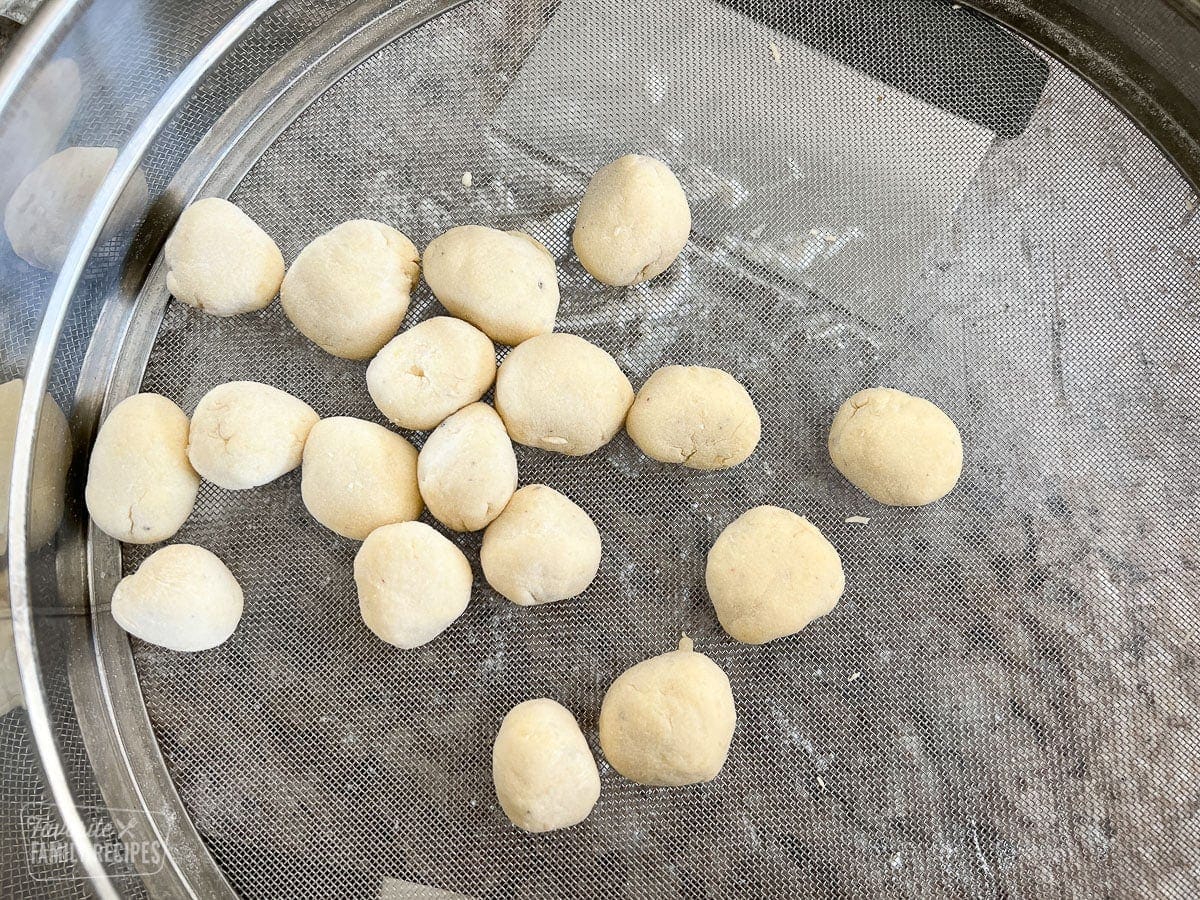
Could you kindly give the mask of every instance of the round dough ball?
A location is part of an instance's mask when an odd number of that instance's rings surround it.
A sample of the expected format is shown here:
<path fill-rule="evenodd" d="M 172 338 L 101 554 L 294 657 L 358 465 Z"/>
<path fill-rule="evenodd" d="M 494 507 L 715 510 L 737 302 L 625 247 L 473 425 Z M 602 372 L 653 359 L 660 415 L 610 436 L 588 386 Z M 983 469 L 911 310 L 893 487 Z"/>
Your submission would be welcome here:
<path fill-rule="evenodd" d="M 223 488 L 234 490 L 252 488 L 272 481 L 300 465 L 305 441 L 319 417 L 306 403 L 275 387 L 251 381 L 236 381 L 216 386 L 202 398 L 193 413 L 190 429 L 189 460 L 201 476 Z"/>
<path fill-rule="evenodd" d="M 480 563 L 488 583 L 499 593 L 514 603 L 524 606 L 543 604 L 577 596 L 591 584 L 598 571 L 602 548 L 600 535 L 588 514 L 564 495 L 545 485 L 527 485 L 516 492 L 501 514 L 486 528 L 480 553 Z"/>
<path fill-rule="evenodd" d="M 553 333 L 532 338 L 511 351 L 500 367 L 496 381 L 495 404 L 511 438 L 521 444 L 574 456 L 585 455 L 608 443 L 621 427 L 634 396 L 631 384 L 608 353 L 578 336 L 564 333 Z"/>
<path fill-rule="evenodd" d="M 243 591 L 234 576 L 219 558 L 203 547 L 187 544 L 165 546 L 151 554 L 134 573 L 123 578 L 114 589 L 111 605 L 112 616 L 124 630 L 145 641 L 177 651 L 191 652 L 212 649 L 227 640 L 235 630 L 243 613 Z"/>
<path fill-rule="evenodd" d="M 450 313 L 475 325 L 498 343 L 516 345 L 534 336 L 552 331 L 559 304 L 559 291 L 554 258 L 544 246 L 532 237 L 518 231 L 506 232 L 479 226 L 459 226 L 448 231 L 431 242 L 425 252 L 425 279 L 435 296 Z"/>
<path fill-rule="evenodd" d="M 182 213 L 164 248 L 168 290 L 179 300 L 202 311 L 219 316 L 231 316 L 260 309 L 268 305 L 277 293 L 284 275 L 284 260 L 279 248 L 266 232 L 235 204 L 221 198 L 209 197 L 191 204 Z"/>
<path fill-rule="evenodd" d="M 511 709 L 504 719 L 495 739 L 492 761 L 493 782 L 500 805 L 513 824 L 526 831 L 538 833 L 570 827 L 584 820 L 590 813 L 599 797 L 601 787 L 598 769 L 589 747 L 573 715 L 563 706 L 551 699 L 541 698 L 524 702 Z"/>
<path fill-rule="evenodd" d="M 678 786 L 711 781 L 724 765 L 736 724 L 736 710 L 729 679 L 710 658 L 693 651 L 693 642 L 685 636 L 680 640 L 678 649 L 636 664 L 617 678 L 608 690 L 602 704 L 599 723 L 600 742 L 606 758 L 618 773 L 639 784 L 658 786 Z"/>
<path fill-rule="evenodd" d="M 812 523 L 790 511 L 772 506 L 758 506 L 745 513 L 725 528 L 707 555 L 706 584 L 721 625 L 730 636 L 743 643 L 760 644 L 795 633 L 834 608 L 844 589 L 844 573 L 838 552 Z"/>
<path fill-rule="evenodd" d="M 375 404 L 386 417 L 399 427 L 414 430 L 433 429 L 451 414 L 482 397 L 494 382 L 496 375 L 495 347 L 487 335 L 466 322 L 448 317 L 434 317 L 416 325 L 392 339 L 371 362 L 366 373 L 368 391 Z"/>
<path fill-rule="evenodd" d="M 352 417 L 336 417 L 318 421 L 310 431 L 304 447 L 301 486 L 302 499 L 309 512 L 319 523 L 345 537 L 362 541 L 379 526 L 413 520 L 421 515 L 423 507 L 416 476 L 417 451 L 406 439 L 379 425 Z"/>
<path fill-rule="evenodd" d="M 646 156 L 632 154 L 623 156 L 597 171 L 592 178 L 578 209 L 573 236 L 573 246 L 580 261 L 588 272 L 599 281 L 616 286 L 634 285 L 653 278 L 668 268 L 686 245 L 691 226 L 691 215 L 686 195 L 673 173 L 662 162 Z"/>
<path fill-rule="evenodd" d="M 430 436 L 418 455 L 417 476 L 422 497 L 431 514 L 447 527 L 458 532 L 482 530 L 501 513 L 516 491 L 518 478 L 517 462 L 512 444 L 499 417 L 491 407 L 483 403 L 473 403 L 449 417 Z"/>
<path fill-rule="evenodd" d="M 86 506 L 94 524 L 104 532 L 121 541 L 138 544 L 154 543 L 172 537 L 192 513 L 200 481 L 188 458 L 189 419 L 175 403 L 157 394 L 143 393 L 126 398 L 114 408 L 101 427 L 92 450 L 85 493 Z"/>
<path fill-rule="evenodd" d="M 407 236 L 385 224 L 369 220 L 353 220 L 344 223 L 312 241 L 301 252 L 283 279 L 279 295 L 285 313 L 300 332 L 331 355 L 349 359 L 366 359 L 376 354 L 397 332 L 408 309 L 411 293 L 419 278 L 419 253 Z"/>
<path fill-rule="evenodd" d="M 47 394 L 43 399 L 37 433 L 28 510 L 29 522 L 29 549 L 36 549 L 47 543 L 57 530 L 62 517 L 66 478 L 71 458 L 72 445 L 67 421 L 55 401 Z M 24 385 L 22 379 L 15 379 L 0 386 L 0 558 L 7 554 L 9 500 L 17 421 Z"/>
<path fill-rule="evenodd" d="M 963 469 L 963 450 L 960 434 L 955 424 L 943 411 L 927 400 L 891 388 L 874 388 L 858 392 L 843 403 L 832 424 L 827 446 L 833 464 L 852 484 L 880 503 L 896 506 L 921 506 L 937 501 L 954 488 Z"/>
<path fill-rule="evenodd" d="M 412 649 L 431 641 L 457 619 L 467 607 L 472 585 L 472 573 L 466 557 L 454 544 L 424 523 L 410 521 L 378 527 L 367 537 L 355 557 L 354 574 L 363 621 L 381 640 L 404 649 Z"/>

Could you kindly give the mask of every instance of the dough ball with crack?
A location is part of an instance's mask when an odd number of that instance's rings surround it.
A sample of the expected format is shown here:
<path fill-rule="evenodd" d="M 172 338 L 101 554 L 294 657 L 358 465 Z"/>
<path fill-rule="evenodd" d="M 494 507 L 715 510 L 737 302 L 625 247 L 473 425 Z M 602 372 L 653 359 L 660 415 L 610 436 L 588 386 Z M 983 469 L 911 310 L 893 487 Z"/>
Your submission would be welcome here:
<path fill-rule="evenodd" d="M 451 415 L 427 439 L 418 456 L 418 482 L 424 502 L 432 515 L 448 528 L 460 532 L 482 530 L 497 517 L 509 502 L 517 488 L 518 475 L 517 462 L 512 444 L 499 417 L 491 407 L 483 403 L 474 403 Z"/>
<path fill-rule="evenodd" d="M 48 394 L 44 396 L 39 419 L 31 481 L 31 494 L 28 507 L 30 549 L 36 549 L 46 544 L 55 533 L 60 523 L 64 506 L 66 478 L 71 458 L 72 443 L 66 418 L 54 400 Z M 0 558 L 6 554 L 8 535 L 8 510 L 17 422 L 24 385 L 23 379 L 14 379 L 0 386 L 0 512 Z"/>

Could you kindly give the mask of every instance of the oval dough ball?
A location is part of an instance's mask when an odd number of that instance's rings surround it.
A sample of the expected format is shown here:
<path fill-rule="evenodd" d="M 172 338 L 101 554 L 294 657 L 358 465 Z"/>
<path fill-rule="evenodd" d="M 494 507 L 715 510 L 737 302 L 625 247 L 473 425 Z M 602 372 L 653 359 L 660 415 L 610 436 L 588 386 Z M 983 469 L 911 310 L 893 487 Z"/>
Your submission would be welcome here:
<path fill-rule="evenodd" d="M 574 456 L 585 455 L 608 443 L 621 427 L 634 397 L 631 383 L 607 352 L 577 336 L 561 332 L 534 337 L 511 351 L 500 367 L 496 381 L 495 405 L 512 439 L 522 444 Z"/>
<path fill-rule="evenodd" d="M 496 376 L 495 348 L 488 336 L 466 322 L 448 317 L 434 317 L 418 324 L 400 334 L 383 347 L 367 368 L 366 379 L 369 393 L 377 408 L 398 427 L 414 430 L 433 429 L 452 413 L 480 399 L 492 385 Z"/>
<path fill-rule="evenodd" d="M 431 514 L 448 528 L 460 532 L 482 530 L 501 513 L 516 491 L 518 478 L 517 462 L 512 444 L 499 417 L 491 407 L 483 403 L 474 403 L 451 416 L 432 433 L 419 453 L 417 469 L 418 482 L 423 499 Z"/>
<path fill-rule="evenodd" d="M 880 503 L 896 506 L 921 506 L 937 501 L 954 488 L 962 472 L 963 452 L 960 434 L 955 424 L 943 411 L 927 400 L 894 389 L 872 388 L 857 393 L 844 402 L 833 420 L 827 446 L 833 464 L 852 484 Z"/>
<path fill-rule="evenodd" d="M 707 555 L 706 584 L 721 625 L 730 636 L 743 643 L 760 644 L 795 633 L 835 607 L 844 590 L 844 573 L 838 552 L 812 523 L 790 511 L 772 506 L 759 506 L 745 513 L 725 528 Z"/>
<path fill-rule="evenodd" d="M 466 557 L 453 543 L 424 523 L 412 521 L 380 526 L 368 535 L 355 557 L 354 574 L 363 621 L 381 640 L 404 649 L 412 649 L 431 641 L 457 619 L 467 607 L 472 584 L 472 573 Z"/>
<path fill-rule="evenodd" d="M 554 258 L 542 244 L 522 232 L 506 232 L 479 226 L 459 226 L 448 231 L 431 242 L 425 252 L 425 279 L 435 296 L 451 314 L 472 323 L 497 342 L 515 346 L 533 336 L 552 332 L 559 304 L 559 291 Z"/>
<path fill-rule="evenodd" d="M 301 252 L 283 279 L 279 296 L 286 315 L 301 333 L 332 355 L 349 359 L 366 359 L 376 354 L 397 332 L 408 309 L 411 293 L 419 278 L 419 253 L 407 236 L 385 224 L 369 220 L 353 220 L 344 223 L 312 241 Z"/>
<path fill-rule="evenodd" d="M 318 421 L 310 431 L 304 447 L 301 486 L 302 499 L 309 512 L 319 523 L 345 537 L 362 541 L 376 528 L 389 524 L 410 521 L 421 516 L 423 507 L 416 476 L 417 451 L 406 439 L 379 425 L 352 417 L 335 417 Z"/>
<path fill-rule="evenodd" d="M 94 524 L 112 537 L 128 543 L 145 544 L 166 540 L 175 534 L 192 512 L 200 481 L 187 456 L 189 419 L 175 403 L 157 394 L 143 393 L 126 398 L 114 408 L 101 427 L 92 450 L 85 494 L 87 508 Z"/>
<path fill-rule="evenodd" d="M 72 445 L 67 421 L 55 401 L 48 394 L 44 396 L 38 424 L 28 510 L 29 524 L 29 549 L 36 549 L 47 543 L 58 529 L 63 513 L 66 477 L 71 458 Z M 9 503 L 17 421 L 24 385 L 22 379 L 14 379 L 0 386 L 0 559 L 7 553 Z"/>
<path fill-rule="evenodd" d="M 686 195 L 673 173 L 662 162 L 646 156 L 631 154 L 620 158 L 594 173 L 578 209 L 573 236 L 573 246 L 580 261 L 588 272 L 599 281 L 616 286 L 634 285 L 652 278 L 668 268 L 686 245 L 691 226 L 691 215 Z"/>
<path fill-rule="evenodd" d="M 543 604 L 577 596 L 591 584 L 598 571 L 602 548 L 600 535 L 588 514 L 564 495 L 545 485 L 527 485 L 516 492 L 503 511 L 485 530 L 480 555 L 480 563 L 488 583 L 499 593 L 514 603 L 524 606 Z"/>
<path fill-rule="evenodd" d="M 526 831 L 538 833 L 570 827 L 584 820 L 590 813 L 599 797 L 601 786 L 597 765 L 576 720 L 566 708 L 551 699 L 541 698 L 524 702 L 511 709 L 502 722 L 493 747 L 492 768 L 494 785 L 500 805 L 513 824 Z"/>
<path fill-rule="evenodd" d="M 134 573 L 123 578 L 114 589 L 111 606 L 112 616 L 124 630 L 145 641 L 177 651 L 192 652 L 210 649 L 221 644 L 233 634 L 243 613 L 243 592 L 238 582 L 223 562 L 208 550 L 188 543 L 165 546 L 151 554 Z"/>
<path fill-rule="evenodd" d="M 268 305 L 277 293 L 284 275 L 284 260 L 278 246 L 246 213 L 228 200 L 212 197 L 194 202 L 183 211 L 164 248 L 168 290 L 179 300 L 202 311 L 219 316 L 231 316 L 260 309 Z"/>
<path fill-rule="evenodd" d="M 693 651 L 693 641 L 683 636 L 678 649 L 644 661 L 627 670 L 613 682 L 603 700 L 599 723 L 600 741 L 605 756 L 616 771 L 628 779 L 644 785 L 679 786 L 710 781 L 717 776 L 725 762 L 736 724 L 736 710 L 729 680 L 723 671 L 708 657 Z"/>
<path fill-rule="evenodd" d="M 223 488 L 234 490 L 252 488 L 272 481 L 300 465 L 305 441 L 318 416 L 306 403 L 275 387 L 251 381 L 237 381 L 216 386 L 202 398 L 193 413 L 190 429 L 189 458 L 196 471 L 204 478 Z"/>

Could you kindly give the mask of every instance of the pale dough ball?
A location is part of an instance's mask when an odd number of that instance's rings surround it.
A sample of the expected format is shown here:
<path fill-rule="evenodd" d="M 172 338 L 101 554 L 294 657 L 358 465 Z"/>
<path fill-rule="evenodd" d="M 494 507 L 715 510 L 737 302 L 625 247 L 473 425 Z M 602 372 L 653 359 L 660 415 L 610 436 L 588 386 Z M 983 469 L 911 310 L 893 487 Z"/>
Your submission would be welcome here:
<path fill-rule="evenodd" d="M 584 820 L 590 813 L 599 797 L 601 787 L 598 769 L 589 747 L 573 715 L 555 700 L 541 698 L 524 702 L 511 709 L 504 719 L 495 739 L 492 761 L 493 782 L 500 805 L 513 824 L 526 831 L 539 833 L 570 827 Z"/>
<path fill-rule="evenodd" d="M 522 444 L 574 456 L 585 455 L 608 443 L 621 427 L 634 396 L 630 382 L 608 353 L 578 336 L 564 333 L 553 333 L 532 338 L 511 351 L 500 367 L 496 382 L 495 405 L 513 440 Z"/>
<path fill-rule="evenodd" d="M 501 514 L 486 528 L 480 554 L 480 563 L 488 583 L 499 593 L 514 603 L 524 606 L 548 603 L 577 596 L 590 585 L 598 571 L 602 550 L 600 534 L 588 514 L 564 495 L 546 485 L 527 485 L 516 492 Z"/>
<path fill-rule="evenodd" d="M 21 685 L 12 622 L 11 618 L 0 615 L 0 718 L 18 706 L 23 706 L 23 691 Z"/>
<path fill-rule="evenodd" d="M 693 642 L 685 636 L 680 640 L 678 649 L 633 665 L 613 682 L 603 700 L 599 723 L 600 744 L 608 761 L 619 774 L 640 784 L 656 786 L 678 786 L 711 781 L 724 765 L 736 724 L 736 709 L 728 677 L 711 659 L 693 650 Z"/>
<path fill-rule="evenodd" d="M 927 400 L 891 388 L 874 388 L 858 392 L 843 403 L 832 424 L 827 446 L 833 464 L 852 484 L 879 502 L 895 506 L 922 506 L 940 499 L 954 488 L 962 472 L 963 452 L 960 434 L 955 424 L 943 411 Z"/>
<path fill-rule="evenodd" d="M 243 613 L 243 592 L 238 582 L 223 562 L 210 551 L 195 545 L 177 544 L 164 547 L 151 554 L 134 573 L 122 579 L 113 592 L 111 607 L 113 617 L 124 630 L 143 640 L 172 650 L 190 652 L 206 650 L 218 646 L 233 634 Z"/>
<path fill-rule="evenodd" d="M 283 279 L 279 294 L 284 312 L 300 332 L 331 355 L 349 359 L 366 359 L 377 353 L 397 332 L 408 309 L 411 293 L 419 278 L 419 253 L 407 236 L 385 224 L 369 220 L 353 220 L 344 223 L 312 241 L 301 252 Z"/>
<path fill-rule="evenodd" d="M 35 445 L 31 493 L 29 503 L 29 548 L 36 549 L 47 543 L 57 530 L 62 517 L 67 472 L 70 464 L 72 447 L 68 424 L 60 408 L 49 395 L 44 395 Z M 24 380 L 16 379 L 0 385 L 0 558 L 7 554 L 8 514 L 17 422 Z"/>
<path fill-rule="evenodd" d="M 554 258 L 542 244 L 522 232 L 506 232 L 479 226 L 459 226 L 448 231 L 431 242 L 425 251 L 425 279 L 435 296 L 450 313 L 475 325 L 497 342 L 514 346 L 531 337 L 552 331 L 559 304 L 559 291 Z"/>
<path fill-rule="evenodd" d="M 419 453 L 417 468 L 418 482 L 423 499 L 431 514 L 447 527 L 458 532 L 481 530 L 493 521 L 507 505 L 517 488 L 518 475 L 517 462 L 512 444 L 499 417 L 491 407 L 483 403 L 474 403 L 451 415 L 431 434 Z"/>
<path fill-rule="evenodd" d="M 573 248 L 586 270 L 601 282 L 616 286 L 632 285 L 651 279 L 668 268 L 686 245 L 691 226 L 691 215 L 686 195 L 673 173 L 662 162 L 646 156 L 632 154 L 620 157 L 594 174 L 578 209 L 573 236 Z"/>
<path fill-rule="evenodd" d="M 706 584 L 721 625 L 732 638 L 745 643 L 760 644 L 795 633 L 834 608 L 844 589 L 844 573 L 838 552 L 812 523 L 790 511 L 772 506 L 758 506 L 745 513 L 725 528 L 707 555 Z"/>
<path fill-rule="evenodd" d="M 237 206 L 226 200 L 214 197 L 199 200 L 184 210 L 165 245 L 168 290 L 179 300 L 202 311 L 219 316 L 231 316 L 260 309 L 268 305 L 277 293 L 284 275 L 284 258 L 272 238 Z"/>
<path fill-rule="evenodd" d="M 143 393 L 126 398 L 114 408 L 101 427 L 92 450 L 85 493 L 86 504 L 93 523 L 104 532 L 121 541 L 138 544 L 154 543 L 172 537 L 192 512 L 200 481 L 188 458 L 189 420 L 181 409 L 169 399 L 153 393 Z"/>
<path fill-rule="evenodd" d="M 355 557 L 354 574 L 363 621 L 381 640 L 404 649 L 411 649 L 429 642 L 456 620 L 468 606 L 472 583 L 472 573 L 466 557 L 453 543 L 424 523 L 410 521 L 378 527 L 369 534 Z"/>
<path fill-rule="evenodd" d="M 318 421 L 310 431 L 304 447 L 301 486 L 302 499 L 309 512 L 319 523 L 345 537 L 362 541 L 379 526 L 413 520 L 421 515 L 423 507 L 416 476 L 417 451 L 406 439 L 377 424 L 350 417 L 336 417 Z"/>
<path fill-rule="evenodd" d="M 204 478 L 223 488 L 234 490 L 253 488 L 272 481 L 300 465 L 305 441 L 319 417 L 306 403 L 275 387 L 251 381 L 237 381 L 216 386 L 205 394 L 193 412 L 190 429 L 189 458 L 196 471 Z"/>
<path fill-rule="evenodd" d="M 398 427 L 414 430 L 433 429 L 449 415 L 482 397 L 494 382 L 496 375 L 495 347 L 487 335 L 466 322 L 448 317 L 433 317 L 402 332 L 381 349 L 367 368 L 366 381 L 371 398 L 382 413 Z"/>

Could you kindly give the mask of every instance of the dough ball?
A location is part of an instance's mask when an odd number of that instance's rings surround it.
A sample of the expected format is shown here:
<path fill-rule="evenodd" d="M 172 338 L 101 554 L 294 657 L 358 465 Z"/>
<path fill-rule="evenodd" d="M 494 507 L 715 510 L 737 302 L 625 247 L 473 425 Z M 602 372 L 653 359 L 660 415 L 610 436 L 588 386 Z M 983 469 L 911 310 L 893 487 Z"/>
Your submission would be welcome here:
<path fill-rule="evenodd" d="M 399 427 L 414 430 L 433 429 L 449 415 L 482 397 L 491 386 L 496 376 L 495 346 L 485 334 L 466 322 L 448 317 L 434 317 L 416 325 L 392 339 L 371 362 L 366 373 L 368 391 L 375 404 L 386 417 Z"/>
<path fill-rule="evenodd" d="M 526 701 L 516 706 L 505 716 L 495 740 L 492 761 L 493 780 L 499 804 L 513 824 L 529 832 L 544 832 L 570 827 L 584 820 L 590 813 L 599 797 L 601 785 L 597 766 L 585 738 L 572 714 L 555 700 L 542 698 Z"/>
<path fill-rule="evenodd" d="M 732 638 L 745 643 L 760 644 L 795 633 L 834 608 L 844 589 L 844 573 L 838 552 L 812 523 L 790 511 L 772 506 L 758 506 L 745 513 L 725 528 L 707 555 L 706 584 L 721 625 Z"/>
<path fill-rule="evenodd" d="M 345 537 L 362 541 L 379 526 L 413 520 L 421 515 L 423 508 L 416 476 L 417 451 L 406 439 L 377 424 L 350 417 L 336 417 L 318 421 L 310 431 L 304 447 L 301 486 L 302 499 L 309 512 L 319 523 Z"/>
<path fill-rule="evenodd" d="M 601 558 L 601 537 L 588 514 L 564 495 L 545 485 L 527 485 L 516 492 L 501 514 L 486 528 L 480 554 L 480 563 L 488 583 L 499 593 L 514 603 L 524 606 L 543 604 L 573 597 L 583 592 L 595 578 Z"/>
<path fill-rule="evenodd" d="M 187 417 L 175 403 L 157 394 L 143 393 L 125 399 L 114 408 L 101 427 L 92 450 L 85 493 L 86 504 L 93 523 L 104 532 L 121 541 L 138 544 L 156 543 L 172 537 L 192 513 L 200 481 L 188 458 L 189 421 Z"/>
<path fill-rule="evenodd" d="M 196 201 L 183 211 L 164 248 L 167 271 L 167 288 L 177 299 L 202 311 L 221 316 L 231 316 L 260 309 L 268 305 L 277 293 L 284 275 L 284 259 L 275 242 L 241 209 L 227 200 L 213 197 Z"/>
<path fill-rule="evenodd" d="M 252 488 L 272 481 L 300 465 L 306 438 L 319 417 L 306 403 L 275 387 L 251 381 L 237 381 L 216 386 L 202 398 L 193 413 L 190 429 L 189 460 L 201 476 L 223 488 L 234 490 Z"/>
<path fill-rule="evenodd" d="M 67 421 L 60 408 L 49 395 L 45 395 L 40 415 L 35 449 L 29 512 L 29 547 L 34 550 L 49 542 L 59 526 L 63 513 L 66 477 L 71 458 L 72 445 Z M 17 422 L 23 389 L 23 380 L 15 379 L 0 386 L 0 558 L 7 554 L 8 514 Z"/>
<path fill-rule="evenodd" d="M 675 176 L 662 162 L 646 156 L 631 154 L 619 158 L 595 173 L 579 206 L 573 234 L 573 246 L 581 263 L 593 277 L 607 284 L 617 286 L 633 285 L 651 279 L 668 268 L 686 245 L 691 226 L 691 216 L 686 195 Z"/>
<path fill-rule="evenodd" d="M 479 226 L 462 226 L 451 229 L 431 242 L 425 251 L 425 279 L 435 296 L 450 313 L 475 325 L 497 342 L 515 346 L 533 336 L 552 332 L 559 303 L 559 292 L 554 258 L 542 244 L 522 232 L 506 232 Z"/>
<path fill-rule="evenodd" d="M 496 381 L 495 405 L 512 439 L 522 444 L 574 456 L 585 455 L 608 443 L 621 427 L 634 396 L 631 384 L 609 354 L 578 336 L 562 333 L 553 333 L 532 338 L 511 351 L 500 367 Z"/>
<path fill-rule="evenodd" d="M 963 452 L 960 434 L 955 424 L 943 411 L 927 400 L 891 388 L 873 388 L 856 393 L 842 404 L 832 424 L 828 440 L 829 453 L 834 466 L 855 486 L 880 503 L 896 506 L 921 506 L 937 501 L 953 489 L 962 473 Z"/>
<path fill-rule="evenodd" d="M 284 312 L 300 332 L 331 355 L 349 359 L 366 359 L 376 354 L 397 332 L 408 309 L 411 293 L 419 278 L 419 253 L 410 240 L 400 232 L 382 223 L 368 220 L 349 220 L 307 244 L 286 273 L 279 292 Z"/>
<path fill-rule="evenodd" d="M 381 640 L 404 649 L 412 649 L 431 641 L 457 619 L 467 607 L 472 585 L 472 572 L 466 557 L 456 546 L 429 526 L 419 522 L 410 521 L 381 526 L 369 534 L 355 557 L 354 574 L 363 621 Z"/>
<path fill-rule="evenodd" d="M 243 613 L 243 592 L 237 581 L 223 562 L 208 550 L 191 544 L 176 544 L 161 548 L 149 556 L 134 573 L 122 579 L 113 592 L 111 607 L 113 617 L 123 629 L 142 640 L 177 651 L 191 652 L 212 649 L 227 640 L 235 630 Z"/>
<path fill-rule="evenodd" d="M 729 680 L 721 668 L 704 655 L 693 651 L 693 641 L 683 636 L 678 649 L 636 664 L 616 679 L 603 699 L 599 723 L 600 741 L 605 756 L 616 771 L 636 783 L 657 786 L 678 786 L 711 781 L 720 771 L 726 759 L 736 724 L 736 711 Z"/>
<path fill-rule="evenodd" d="M 0 617 L 0 718 L 18 706 L 24 706 L 23 692 L 20 681 L 19 668 L 17 660 L 12 621 L 11 618 Z"/>
<path fill-rule="evenodd" d="M 491 407 L 483 403 L 474 403 L 451 415 L 430 435 L 419 454 L 417 468 L 418 482 L 423 499 L 431 514 L 450 529 L 460 532 L 482 530 L 499 515 L 516 491 L 518 478 L 517 462 L 512 444 L 499 417 Z"/>

